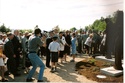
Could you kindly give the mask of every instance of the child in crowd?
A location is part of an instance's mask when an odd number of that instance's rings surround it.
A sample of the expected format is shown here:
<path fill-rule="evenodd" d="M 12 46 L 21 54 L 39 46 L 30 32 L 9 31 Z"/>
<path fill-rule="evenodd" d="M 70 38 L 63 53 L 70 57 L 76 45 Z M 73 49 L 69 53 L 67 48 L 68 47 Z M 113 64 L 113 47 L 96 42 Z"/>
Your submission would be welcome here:
<path fill-rule="evenodd" d="M 51 64 L 51 71 L 53 74 L 56 70 L 58 59 L 58 57 L 60 49 L 60 45 L 57 41 L 58 37 L 54 36 L 53 38 L 53 42 L 50 43 L 48 49 L 50 50 Z"/>
<path fill-rule="evenodd" d="M 4 75 L 4 63 L 3 59 L 7 58 L 6 57 L 3 53 L 3 45 L 0 45 L 0 73 L 2 78 L 2 82 L 7 82 L 9 80 L 5 78 Z"/>

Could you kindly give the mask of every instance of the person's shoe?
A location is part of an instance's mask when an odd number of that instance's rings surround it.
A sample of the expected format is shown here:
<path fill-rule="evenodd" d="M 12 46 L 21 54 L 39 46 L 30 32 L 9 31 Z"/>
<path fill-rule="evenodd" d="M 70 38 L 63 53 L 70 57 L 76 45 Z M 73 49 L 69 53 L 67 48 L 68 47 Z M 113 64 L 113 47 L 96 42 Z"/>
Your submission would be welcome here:
<path fill-rule="evenodd" d="M 51 68 L 51 66 L 46 66 L 47 68 Z"/>
<path fill-rule="evenodd" d="M 8 82 L 8 80 L 9 79 L 6 78 L 2 79 L 2 82 Z"/>
<path fill-rule="evenodd" d="M 75 60 L 70 60 L 70 62 L 75 62 Z"/>
<path fill-rule="evenodd" d="M 31 82 L 35 80 L 35 78 L 30 78 L 32 79 L 26 79 L 26 82 Z"/>
<path fill-rule="evenodd" d="M 58 72 L 56 67 L 55 66 L 54 72 Z"/>
<path fill-rule="evenodd" d="M 45 82 L 43 80 L 39 80 L 36 82 Z"/>
<path fill-rule="evenodd" d="M 52 67 L 50 72 L 54 73 L 54 68 Z"/>

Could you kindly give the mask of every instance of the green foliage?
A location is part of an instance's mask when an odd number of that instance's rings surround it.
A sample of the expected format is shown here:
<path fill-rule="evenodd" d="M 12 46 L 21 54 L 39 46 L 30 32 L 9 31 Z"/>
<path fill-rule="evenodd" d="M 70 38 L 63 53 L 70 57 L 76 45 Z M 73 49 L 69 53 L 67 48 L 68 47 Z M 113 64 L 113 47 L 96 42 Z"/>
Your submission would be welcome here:
<path fill-rule="evenodd" d="M 0 32 L 5 32 L 6 33 L 12 31 L 8 28 L 7 28 L 4 24 L 0 26 Z"/>
<path fill-rule="evenodd" d="M 93 29 L 99 31 L 104 31 L 102 30 L 106 29 L 106 22 L 104 20 L 103 22 L 101 18 L 100 20 L 95 20 L 92 26 L 93 26 Z"/>
<path fill-rule="evenodd" d="M 69 29 L 71 30 L 70 31 L 74 32 L 74 31 L 78 30 L 74 27 L 73 27 Z"/>
<path fill-rule="evenodd" d="M 86 31 L 90 30 L 103 31 L 106 29 L 106 25 L 105 18 L 103 17 L 99 18 L 101 19 L 96 19 L 93 23 L 92 25 L 86 26 L 85 25 L 85 29 Z M 108 15 L 106 18 L 112 19 L 111 20 L 114 24 L 116 20 L 117 13 L 119 10 L 115 12 L 111 15 Z"/>

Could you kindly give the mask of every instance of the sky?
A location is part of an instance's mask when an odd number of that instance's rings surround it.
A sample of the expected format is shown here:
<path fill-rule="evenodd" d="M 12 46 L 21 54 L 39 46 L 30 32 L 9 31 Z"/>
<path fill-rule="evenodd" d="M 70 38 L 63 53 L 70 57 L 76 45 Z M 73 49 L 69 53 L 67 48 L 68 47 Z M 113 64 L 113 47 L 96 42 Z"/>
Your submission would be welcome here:
<path fill-rule="evenodd" d="M 112 13 L 118 10 L 123 10 L 123 1 L 125 0 L 0 0 L 0 25 L 2 25 L 4 23 L 6 27 L 10 27 L 12 29 L 34 29 L 34 28 L 36 25 L 43 30 L 50 30 L 58 24 L 61 29 L 62 30 L 66 29 L 65 30 L 69 29 L 73 27 L 76 27 L 77 29 L 82 28 L 93 23 L 96 19 L 100 19 L 102 16 L 105 17 L 109 15 L 110 15 L 114 14 Z"/>

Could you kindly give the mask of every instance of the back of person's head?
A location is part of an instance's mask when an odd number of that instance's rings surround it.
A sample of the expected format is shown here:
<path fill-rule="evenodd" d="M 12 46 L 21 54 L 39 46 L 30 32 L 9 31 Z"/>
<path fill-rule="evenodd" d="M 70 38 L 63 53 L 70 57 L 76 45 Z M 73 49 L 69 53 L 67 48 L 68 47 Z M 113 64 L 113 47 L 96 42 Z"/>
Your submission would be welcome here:
<path fill-rule="evenodd" d="M 63 34 L 63 32 L 59 32 L 59 34 Z"/>
<path fill-rule="evenodd" d="M 54 42 L 55 41 L 59 38 L 55 36 L 53 38 Z"/>
<path fill-rule="evenodd" d="M 74 33 L 71 35 L 75 37 L 77 35 Z"/>
<path fill-rule="evenodd" d="M 38 28 L 37 27 L 34 31 L 35 36 L 36 34 L 40 34 L 41 32 L 42 31 Z"/>
<path fill-rule="evenodd" d="M 19 30 L 15 29 L 17 30 L 14 30 L 14 35 L 19 35 Z"/>

